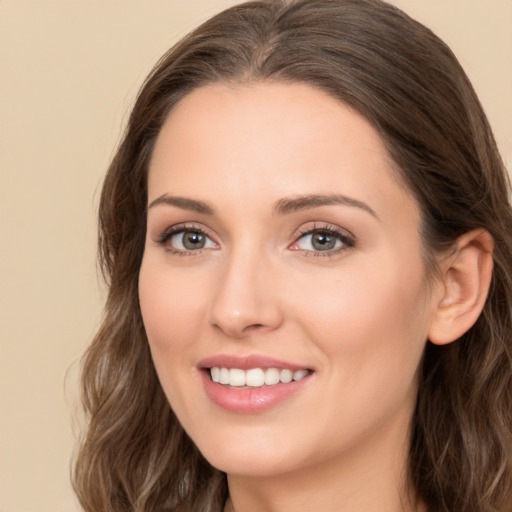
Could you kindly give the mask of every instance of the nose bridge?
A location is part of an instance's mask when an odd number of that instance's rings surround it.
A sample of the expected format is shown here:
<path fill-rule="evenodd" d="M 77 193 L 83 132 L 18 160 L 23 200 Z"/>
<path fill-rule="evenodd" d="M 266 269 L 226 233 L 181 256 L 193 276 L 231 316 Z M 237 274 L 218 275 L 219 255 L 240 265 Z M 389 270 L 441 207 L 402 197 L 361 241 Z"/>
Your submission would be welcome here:
<path fill-rule="evenodd" d="M 210 321 L 213 325 L 231 337 L 241 337 L 256 329 L 264 330 L 276 328 L 281 320 L 276 290 L 272 283 L 272 271 L 271 264 L 267 257 L 251 243 L 247 243 L 232 249 L 223 262 L 221 271 L 216 282 L 216 289 L 212 299 Z"/>

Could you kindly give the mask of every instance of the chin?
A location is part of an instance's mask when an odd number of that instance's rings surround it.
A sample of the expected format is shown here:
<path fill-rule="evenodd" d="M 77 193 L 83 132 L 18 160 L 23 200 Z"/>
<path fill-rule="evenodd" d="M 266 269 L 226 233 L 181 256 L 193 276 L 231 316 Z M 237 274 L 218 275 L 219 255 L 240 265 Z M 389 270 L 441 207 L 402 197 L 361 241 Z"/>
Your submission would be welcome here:
<path fill-rule="evenodd" d="M 290 471 L 294 466 L 294 460 L 298 454 L 297 449 L 291 450 L 284 446 L 282 442 L 276 445 L 274 440 L 267 439 L 262 436 L 252 440 L 248 436 L 235 436 L 227 440 L 217 440 L 213 435 L 207 443 L 196 443 L 196 445 L 208 462 L 214 467 L 228 474 L 235 475 L 262 477 L 271 476 Z"/>

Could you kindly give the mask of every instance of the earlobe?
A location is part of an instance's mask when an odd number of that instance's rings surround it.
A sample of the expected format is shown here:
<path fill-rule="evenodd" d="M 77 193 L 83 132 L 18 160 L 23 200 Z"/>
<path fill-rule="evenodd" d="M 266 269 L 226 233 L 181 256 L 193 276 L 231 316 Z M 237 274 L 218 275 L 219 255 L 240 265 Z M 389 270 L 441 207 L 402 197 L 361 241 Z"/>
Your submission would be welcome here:
<path fill-rule="evenodd" d="M 492 236 L 486 231 L 481 228 L 462 235 L 457 241 L 454 252 L 440 264 L 441 276 L 440 275 L 441 297 L 435 307 L 429 330 L 428 337 L 432 343 L 440 345 L 451 343 L 457 339 L 470 329 L 477 320 L 483 309 L 489 291 L 492 275 L 493 263 L 492 256 L 494 244 Z"/>

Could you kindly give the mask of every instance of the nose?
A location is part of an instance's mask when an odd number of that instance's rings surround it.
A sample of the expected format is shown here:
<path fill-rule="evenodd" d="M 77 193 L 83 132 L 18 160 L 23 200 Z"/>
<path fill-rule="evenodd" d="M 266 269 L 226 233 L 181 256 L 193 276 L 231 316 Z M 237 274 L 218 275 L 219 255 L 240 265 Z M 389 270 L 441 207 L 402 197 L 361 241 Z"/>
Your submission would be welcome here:
<path fill-rule="evenodd" d="M 223 269 L 219 273 L 211 303 L 209 321 L 212 326 L 232 338 L 243 338 L 254 332 L 263 332 L 275 330 L 281 325 L 283 318 L 279 298 L 280 294 L 279 285 L 271 265 L 261 257 L 240 253 L 231 255 L 223 264 Z"/>

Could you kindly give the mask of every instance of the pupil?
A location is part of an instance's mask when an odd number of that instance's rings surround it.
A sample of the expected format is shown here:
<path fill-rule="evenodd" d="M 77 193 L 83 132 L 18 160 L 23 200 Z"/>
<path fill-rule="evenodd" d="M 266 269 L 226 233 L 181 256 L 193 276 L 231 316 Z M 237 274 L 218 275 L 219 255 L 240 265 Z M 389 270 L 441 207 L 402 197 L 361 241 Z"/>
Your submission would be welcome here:
<path fill-rule="evenodd" d="M 312 235 L 312 244 L 315 249 L 321 251 L 329 250 L 335 248 L 336 239 L 332 236 L 328 234 L 324 233 L 317 233 Z"/>
<path fill-rule="evenodd" d="M 195 232 L 186 232 L 183 237 L 183 244 L 186 249 L 194 250 L 203 248 L 205 244 L 205 237 L 201 233 Z"/>

